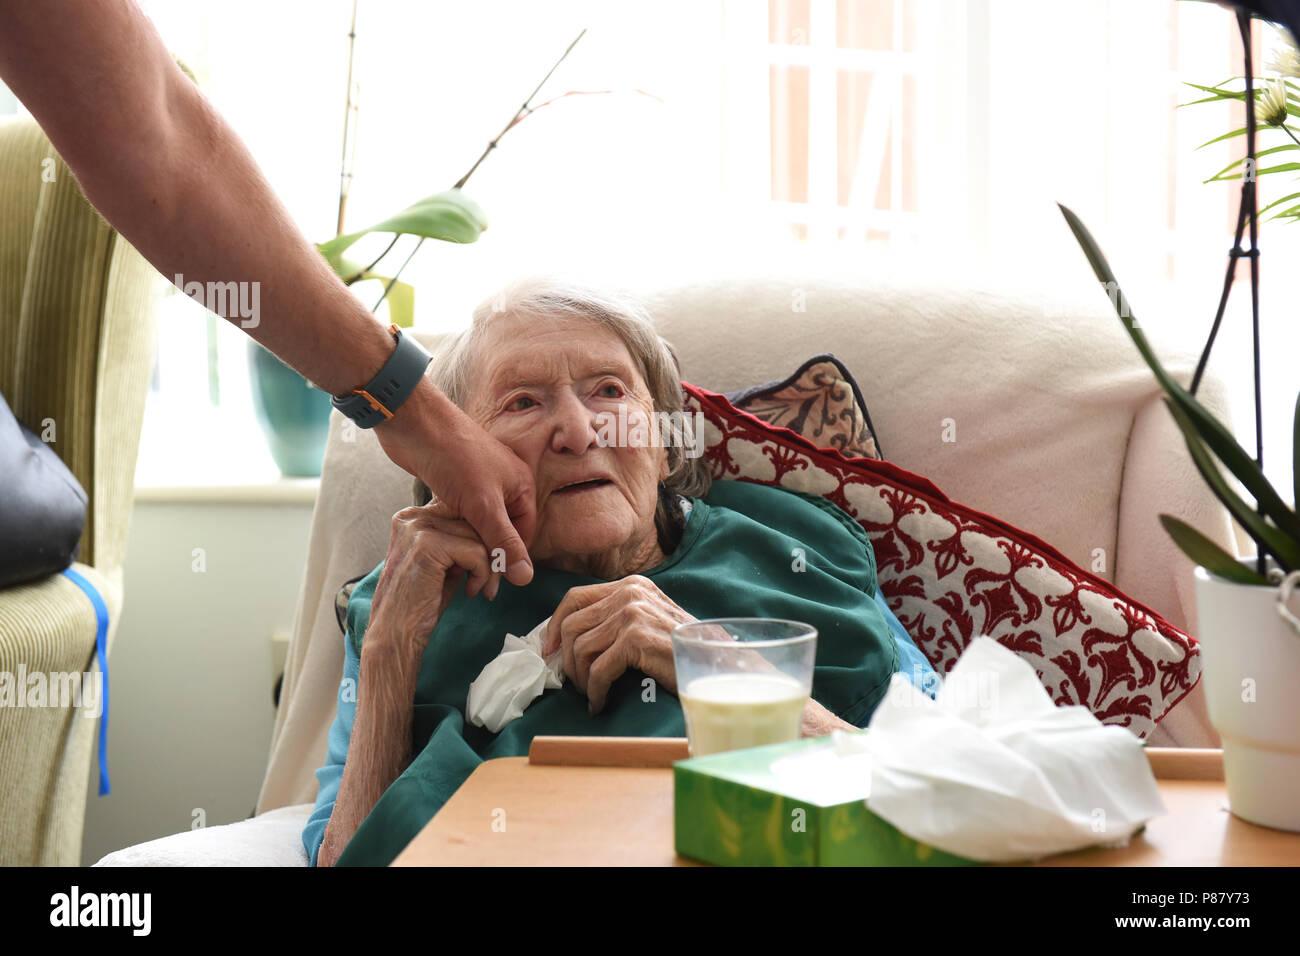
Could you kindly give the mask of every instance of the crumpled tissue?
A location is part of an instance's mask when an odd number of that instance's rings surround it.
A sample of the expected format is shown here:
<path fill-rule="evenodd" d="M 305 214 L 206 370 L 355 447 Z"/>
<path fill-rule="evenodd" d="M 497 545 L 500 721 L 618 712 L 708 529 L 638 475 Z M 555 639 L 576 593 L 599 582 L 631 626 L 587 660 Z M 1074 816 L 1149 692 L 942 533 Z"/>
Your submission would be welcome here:
<path fill-rule="evenodd" d="M 558 649 L 543 660 L 541 650 L 550 616 L 522 637 L 507 633 L 501 653 L 485 666 L 469 688 L 466 706 L 466 717 L 473 724 L 497 733 L 521 714 L 545 689 L 559 689 L 564 681 L 562 651 Z"/>
<path fill-rule="evenodd" d="M 991 862 L 1025 861 L 1096 845 L 1123 844 L 1147 821 L 1167 812 L 1140 740 L 1124 728 L 1104 725 L 1083 706 L 1055 706 L 1030 664 L 989 637 L 980 636 L 967 647 L 933 700 L 896 673 L 863 734 L 836 734 L 833 748 L 810 755 L 809 778 L 830 776 L 830 755 L 839 759 L 841 785 L 860 785 L 869 775 L 868 809 L 912 838 L 969 859 Z"/>

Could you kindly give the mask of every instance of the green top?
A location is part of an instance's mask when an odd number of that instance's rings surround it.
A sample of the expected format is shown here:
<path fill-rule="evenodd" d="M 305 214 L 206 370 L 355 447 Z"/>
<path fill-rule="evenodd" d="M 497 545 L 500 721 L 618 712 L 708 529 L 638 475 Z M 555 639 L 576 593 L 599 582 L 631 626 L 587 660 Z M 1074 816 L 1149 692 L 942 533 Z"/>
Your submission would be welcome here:
<path fill-rule="evenodd" d="M 642 573 L 695 618 L 768 617 L 805 621 L 818 629 L 818 640 L 812 697 L 837 716 L 858 727 L 865 726 L 899 666 L 899 650 L 876 597 L 876 566 L 867 535 L 848 514 L 822 498 L 749 482 L 716 481 L 706 499 L 696 501 L 680 545 L 662 564 Z M 520 589 L 503 580 L 495 602 L 458 592 L 440 619 L 424 653 L 415 694 L 412 727 L 414 759 L 377 802 L 339 858 L 338 865 L 388 865 L 484 759 L 526 755 L 534 735 L 686 736 L 679 699 L 661 689 L 649 693 L 642 672 L 630 670 L 611 686 L 603 712 L 589 717 L 586 698 L 567 680 L 561 689 L 547 691 L 497 735 L 467 723 L 464 714 L 468 686 L 501 651 L 505 633 L 525 634 L 554 611 L 567 590 L 600 580 L 537 566 L 533 581 Z M 303 835 L 313 861 L 332 809 L 347 745 L 336 748 L 331 734 L 331 767 L 321 768 L 322 794 Z M 355 673 L 381 564 L 357 585 L 348 607 L 347 672 Z"/>

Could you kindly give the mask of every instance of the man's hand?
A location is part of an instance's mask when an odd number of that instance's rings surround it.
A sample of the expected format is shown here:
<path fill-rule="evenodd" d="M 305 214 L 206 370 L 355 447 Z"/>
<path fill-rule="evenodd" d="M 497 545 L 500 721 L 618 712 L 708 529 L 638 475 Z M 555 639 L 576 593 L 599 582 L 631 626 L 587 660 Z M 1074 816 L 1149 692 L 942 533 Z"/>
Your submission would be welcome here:
<path fill-rule="evenodd" d="M 533 477 L 526 464 L 503 444 L 489 435 L 424 378 L 392 419 L 375 426 L 375 435 L 386 454 L 400 466 L 426 483 L 437 499 L 470 524 L 493 556 L 504 553 L 507 579 L 519 587 L 530 582 L 533 572 L 526 547 L 536 528 L 536 504 Z"/>
<path fill-rule="evenodd" d="M 633 575 L 613 581 L 570 589 L 550 619 L 542 649 L 544 657 L 563 647 L 564 670 L 580 692 L 588 696 L 590 713 L 597 714 L 604 708 L 609 688 L 629 668 L 637 669 L 656 680 L 664 689 L 676 694 L 675 670 L 670 634 L 676 625 L 697 620 L 669 599 L 648 577 Z"/>

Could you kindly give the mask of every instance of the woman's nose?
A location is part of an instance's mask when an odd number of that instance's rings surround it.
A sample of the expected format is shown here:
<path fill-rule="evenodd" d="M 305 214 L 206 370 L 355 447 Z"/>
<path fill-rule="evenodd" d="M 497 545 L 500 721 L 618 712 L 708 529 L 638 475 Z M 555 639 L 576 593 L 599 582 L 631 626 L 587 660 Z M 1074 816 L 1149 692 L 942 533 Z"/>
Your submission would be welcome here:
<path fill-rule="evenodd" d="M 571 392 L 562 392 L 553 406 L 553 420 L 551 424 L 551 445 L 553 452 L 582 454 L 595 444 L 598 437 L 595 413 Z"/>

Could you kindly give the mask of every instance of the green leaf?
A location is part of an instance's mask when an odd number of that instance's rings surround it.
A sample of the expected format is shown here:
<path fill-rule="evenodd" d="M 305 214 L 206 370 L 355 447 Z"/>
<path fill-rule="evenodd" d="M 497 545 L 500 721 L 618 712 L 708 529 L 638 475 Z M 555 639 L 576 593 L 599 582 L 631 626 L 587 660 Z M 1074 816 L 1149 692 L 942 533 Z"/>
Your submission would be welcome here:
<path fill-rule="evenodd" d="M 327 261 L 337 276 L 349 285 L 374 276 L 374 272 L 368 272 L 361 263 L 347 258 L 340 254 L 335 254 L 333 257 L 326 256 Z"/>
<path fill-rule="evenodd" d="M 1276 200 L 1257 210 L 1257 215 L 1261 215 L 1265 212 L 1273 207 L 1282 203 L 1293 199 L 1300 198 L 1300 192 L 1296 192 Z M 1285 212 L 1277 215 L 1285 215 Z"/>
<path fill-rule="evenodd" d="M 400 327 L 408 328 L 413 325 L 415 291 L 413 285 L 399 281 L 393 285 L 385 300 L 389 305 L 389 319 Z M 333 259 L 328 260 L 338 276 L 351 284 L 374 280 L 386 287 L 393 277 L 378 274 L 373 271 L 366 271 L 364 266 L 337 253 Z"/>
<path fill-rule="evenodd" d="M 1214 143 L 1219 142 L 1237 136 L 1242 135 L 1246 132 L 1246 128 L 1244 127 L 1239 129 L 1226 133 L 1199 145 L 1195 148 L 1198 150 Z"/>
<path fill-rule="evenodd" d="M 1257 159 L 1266 155 L 1282 151 L 1289 150 L 1300 149 L 1300 144 L 1296 143 L 1287 143 L 1282 145 L 1273 147 L 1266 149 L 1257 151 L 1256 156 Z M 1213 176 L 1202 182 L 1207 183 L 1223 177 L 1222 175 L 1235 167 L 1244 163 L 1247 157 L 1243 156 L 1233 161 Z"/>
<path fill-rule="evenodd" d="M 475 242 L 487 227 L 486 219 L 480 207 L 459 189 L 451 189 L 425 198 L 397 214 L 369 228 L 340 236 L 318 245 L 318 249 L 330 261 L 364 236 L 373 233 L 389 233 L 408 234 L 460 243 Z"/>
<path fill-rule="evenodd" d="M 1203 143 L 1196 147 L 1197 150 L 1209 145 L 1234 137 L 1244 135 L 1248 130 L 1244 127 L 1221 135 Z M 1286 123 L 1284 128 L 1294 133 L 1300 132 L 1300 128 Z M 1265 129 L 1275 128 L 1260 123 L 1257 127 L 1257 133 Z"/>
<path fill-rule="evenodd" d="M 1126 301 L 1101 250 L 1081 220 L 1064 205 L 1058 204 L 1098 279 L 1114 293 L 1111 297 L 1124 327 L 1168 396 L 1183 410 L 1215 454 L 1258 502 L 1261 509 L 1287 535 L 1295 542 L 1300 542 L 1300 519 L 1278 495 L 1255 462 L 1241 447 L 1230 433 L 1211 415 L 1163 368 L 1130 312 L 1120 306 Z"/>
<path fill-rule="evenodd" d="M 1267 585 L 1267 581 L 1196 530 L 1178 519 L 1166 514 L 1159 514 L 1159 521 L 1185 555 L 1208 571 L 1228 580 L 1244 584 Z"/>
<path fill-rule="evenodd" d="M 1230 78 L 1217 86 L 1211 87 L 1185 81 L 1184 84 L 1195 89 L 1212 94 L 1209 98 L 1196 102 L 1204 102 L 1212 100 L 1233 99 L 1244 100 L 1245 91 L 1229 91 L 1221 89 L 1223 85 L 1239 78 Z"/>
<path fill-rule="evenodd" d="M 398 280 L 392 286 L 385 299 L 389 309 L 389 320 L 403 328 L 410 328 L 413 324 L 415 291 L 412 285 Z M 386 288 L 388 279 L 384 281 Z"/>
<path fill-rule="evenodd" d="M 1260 176 L 1271 173 L 1280 172 L 1286 172 L 1300 170 L 1300 163 L 1286 163 L 1280 165 L 1256 170 L 1256 175 Z M 1234 180 L 1242 178 L 1242 174 L 1231 174 L 1233 175 L 1211 177 L 1212 179 L 1225 180 Z"/>
<path fill-rule="evenodd" d="M 1300 536 L 1291 537 L 1264 521 L 1253 508 L 1236 494 L 1222 476 L 1198 435 L 1196 428 L 1185 413 L 1166 397 L 1165 401 L 1184 435 L 1188 449 L 1198 470 L 1213 492 L 1262 549 L 1273 554 L 1287 570 L 1300 567 Z"/>
<path fill-rule="evenodd" d="M 1184 103 L 1176 104 L 1176 108 L 1183 108 L 1189 106 L 1212 102 L 1220 102 L 1225 98 L 1217 96 L 1212 96 Z"/>

